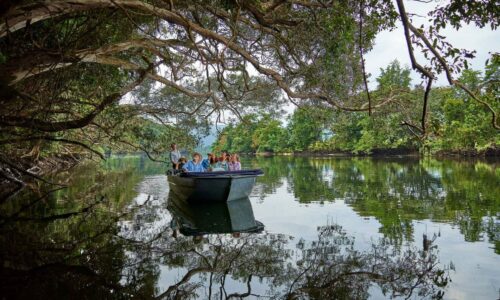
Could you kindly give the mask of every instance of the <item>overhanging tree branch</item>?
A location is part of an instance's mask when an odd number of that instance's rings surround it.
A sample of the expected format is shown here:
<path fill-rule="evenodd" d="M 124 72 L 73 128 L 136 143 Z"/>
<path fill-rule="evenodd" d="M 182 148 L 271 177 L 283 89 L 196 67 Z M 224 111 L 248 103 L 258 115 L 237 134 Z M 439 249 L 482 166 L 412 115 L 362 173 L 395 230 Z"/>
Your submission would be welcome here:
<path fill-rule="evenodd" d="M 429 81 L 427 86 L 430 87 L 430 82 L 434 79 L 434 75 L 428 70 L 417 63 L 413 52 L 413 48 L 410 36 L 410 32 L 420 39 L 431 52 L 437 60 L 439 64 L 443 69 L 445 71 L 446 77 L 450 85 L 454 85 L 466 92 L 471 98 L 480 103 L 488 109 L 492 116 L 491 122 L 493 127 L 498 130 L 500 130 L 500 126 L 497 121 L 498 116 L 496 110 L 488 103 L 480 99 L 480 98 L 461 82 L 453 78 L 449 65 L 443 57 L 423 33 L 409 22 L 407 13 L 406 13 L 403 0 L 396 0 L 400 15 L 404 30 L 406 42 L 413 68 L 419 71 L 423 76 L 427 77 Z M 428 96 L 428 92 L 427 89 L 424 98 L 425 103 Z M 422 131 L 425 133 L 425 126 Z M 424 106 L 424 113 L 426 109 Z"/>
<path fill-rule="evenodd" d="M 54 122 L 37 119 L 21 116 L 0 116 L 0 125 L 8 127 L 12 126 L 33 129 L 38 131 L 49 132 L 57 132 L 72 129 L 81 128 L 91 123 L 94 118 L 107 107 L 117 101 L 124 95 L 132 90 L 137 86 L 145 79 L 147 72 L 142 70 L 140 75 L 137 79 L 120 90 L 120 91 L 107 96 L 100 103 L 94 110 L 83 117 L 75 120 Z"/>
<path fill-rule="evenodd" d="M 79 11 L 103 8 L 116 8 L 118 4 L 123 10 L 125 8 L 144 12 L 160 18 L 168 22 L 182 27 L 191 32 L 197 33 L 202 37 L 223 45 L 248 62 L 261 74 L 272 78 L 277 84 L 289 97 L 293 98 L 306 100 L 311 99 L 318 99 L 326 102 L 341 110 L 352 111 L 361 111 L 372 110 L 371 102 L 366 108 L 356 107 L 349 107 L 339 103 L 339 99 L 334 99 L 326 94 L 315 92 L 300 92 L 296 91 L 290 86 L 279 72 L 261 64 L 250 52 L 239 45 L 232 39 L 220 34 L 215 31 L 205 28 L 175 12 L 140 1 L 132 1 L 116 0 L 111 2 L 102 0 L 77 0 L 69 2 L 62 1 L 46 2 L 43 3 L 44 8 L 40 8 L 28 5 L 11 9 L 4 17 L 6 21 L 0 28 L 0 38 L 7 30 L 4 24 L 8 24 L 9 32 L 13 32 L 24 27 L 27 20 L 32 23 L 69 13 Z M 253 6 L 249 4 L 241 4 L 251 12 L 260 24 L 266 27 L 273 25 L 296 26 L 297 22 L 286 22 L 281 19 L 268 18 L 264 16 Z M 32 9 L 30 15 L 20 13 Z M 386 103 L 380 103 L 377 107 L 384 105 Z M 300 5 L 307 5 L 307 2 Z"/>
<path fill-rule="evenodd" d="M 47 136 L 30 136 L 32 137 L 16 138 L 12 139 L 0 140 L 0 145 L 10 144 L 15 143 L 30 141 L 44 140 L 48 141 L 65 143 L 79 146 L 99 156 L 101 159 L 106 160 L 103 154 L 87 145 L 82 142 L 71 140 L 64 138 L 58 138 Z"/>

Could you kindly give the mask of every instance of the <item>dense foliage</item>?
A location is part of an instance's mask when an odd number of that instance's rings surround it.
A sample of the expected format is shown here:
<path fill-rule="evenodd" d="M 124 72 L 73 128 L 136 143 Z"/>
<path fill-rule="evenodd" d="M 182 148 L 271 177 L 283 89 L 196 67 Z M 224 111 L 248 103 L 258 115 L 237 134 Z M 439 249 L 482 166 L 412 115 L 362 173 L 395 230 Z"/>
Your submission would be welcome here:
<path fill-rule="evenodd" d="M 233 152 L 299 152 L 303 151 L 324 152 L 346 151 L 357 153 L 368 153 L 379 150 L 401 149 L 410 150 L 452 151 L 459 150 L 479 151 L 500 145 L 500 135 L 491 125 L 487 116 L 489 112 L 480 103 L 473 101 L 458 88 L 442 87 L 432 88 L 429 99 L 430 111 L 428 116 L 429 127 L 427 133 L 423 138 L 414 126 L 419 120 L 419 115 L 414 112 L 418 110 L 418 102 L 424 92 L 422 86 L 411 87 L 410 70 L 395 61 L 381 71 L 381 75 L 377 78 L 378 86 L 371 94 L 375 97 L 392 98 L 392 103 L 375 111 L 370 115 L 363 112 L 336 112 L 318 105 L 299 106 L 288 119 L 286 125 L 268 115 L 250 115 L 240 122 L 225 127 L 220 133 L 216 142 L 213 146 L 214 150 L 219 151 L 224 149 Z M 476 90 L 478 96 L 499 108 L 498 95 L 499 56 L 494 56 L 487 66 L 484 76 L 480 71 L 467 70 L 463 71 L 460 80 Z"/>
<path fill-rule="evenodd" d="M 367 1 L 270 0 L 253 1 L 77 0 L 24 0 L 20 1 L 1 1 L 0 15 L 0 177 L 11 182 L 21 173 L 27 175 L 40 157 L 53 155 L 62 147 L 71 155 L 89 151 L 101 155 L 101 148 L 113 146 L 122 141 L 126 147 L 154 152 L 160 149 L 155 139 L 165 140 L 174 131 L 188 133 L 206 129 L 212 120 L 223 121 L 227 112 L 242 119 L 248 114 L 279 113 L 283 101 L 287 99 L 305 107 L 289 120 L 291 130 L 281 130 L 279 124 L 263 116 L 252 121 L 258 130 L 249 141 L 245 135 L 235 143 L 238 149 L 269 150 L 279 151 L 278 147 L 304 151 L 326 131 L 337 130 L 336 138 L 341 136 L 341 130 L 332 128 L 332 121 L 319 124 L 319 120 L 345 120 L 347 128 L 356 130 L 355 139 L 333 146 L 358 151 L 379 147 L 412 146 L 413 140 L 402 135 L 411 129 L 421 144 L 432 138 L 433 132 L 438 136 L 488 134 L 483 126 L 468 133 L 469 127 L 459 129 L 451 123 L 438 129 L 428 113 L 430 89 L 439 74 L 444 74 L 461 101 L 466 101 L 471 119 L 499 130 L 497 91 L 497 70 L 484 75 L 494 77 L 484 86 L 476 89 L 466 77 L 456 78 L 474 56 L 474 51 L 459 49 L 447 42 L 442 30 L 448 25 L 458 29 L 465 23 L 497 29 L 500 11 L 487 2 L 477 2 L 462 11 L 463 0 L 437 6 L 429 13 L 427 26 L 416 28 L 412 23 L 413 14 L 406 11 L 403 0 Z M 407 81 L 387 75 L 378 91 L 368 91 L 364 54 L 372 49 L 375 38 L 379 32 L 394 29 L 398 24 L 402 26 L 413 69 L 422 75 L 426 87 L 408 90 Z M 164 125 L 166 133 L 134 128 L 141 119 L 151 128 L 150 121 Z M 352 112 L 346 116 L 323 114 L 331 109 Z M 402 119 L 396 114 L 401 114 L 408 130 L 396 125 Z M 425 56 L 422 60 L 414 58 L 417 50 Z M 401 89 L 406 89 L 411 96 L 401 96 Z M 288 145 L 283 145 L 282 139 L 290 140 Z M 363 112 L 374 118 L 367 120 Z M 491 141 L 479 140 L 481 145 Z M 474 123 L 468 120 L 460 124 Z"/>

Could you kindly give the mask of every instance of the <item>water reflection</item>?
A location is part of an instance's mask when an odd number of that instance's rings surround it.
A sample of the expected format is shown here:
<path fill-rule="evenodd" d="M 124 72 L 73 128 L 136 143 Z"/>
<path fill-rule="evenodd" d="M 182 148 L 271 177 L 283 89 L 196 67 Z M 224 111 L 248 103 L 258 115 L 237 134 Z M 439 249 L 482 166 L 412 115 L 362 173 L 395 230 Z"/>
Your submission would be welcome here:
<path fill-rule="evenodd" d="M 234 211 L 227 205 L 224 213 L 200 207 L 186 207 L 169 198 L 168 185 L 161 166 L 143 162 L 141 174 L 135 167 L 138 160 L 111 161 L 103 168 L 84 167 L 62 176 L 70 184 L 70 188 L 49 193 L 44 189 L 34 192 L 25 191 L 0 206 L 0 294 L 7 299 L 32 298 L 157 298 L 161 299 L 180 298 L 237 298 L 262 296 L 271 298 L 362 299 L 374 295 L 424 298 L 441 297 L 454 274 L 466 277 L 468 272 L 462 269 L 450 274 L 451 266 L 447 257 L 439 257 L 438 244 L 415 234 L 415 220 L 428 219 L 438 222 L 447 222 L 456 226 L 467 240 L 494 242 L 498 254 L 498 170 L 491 164 L 463 164 L 454 162 L 393 160 L 385 162 L 368 160 L 268 158 L 243 162 L 263 166 L 267 175 L 260 178 L 255 192 L 262 202 L 271 201 L 266 195 L 285 187 L 298 202 L 307 203 L 345 201 L 359 216 L 370 216 L 379 221 L 382 238 L 372 238 L 366 247 L 359 247 L 352 234 L 333 221 L 317 221 L 316 234 L 312 238 L 269 231 L 246 233 L 243 226 L 263 217 L 247 198 Z M 285 207 L 276 214 L 284 215 L 300 225 L 303 221 Z M 243 225 L 233 224 L 233 213 L 244 213 Z M 201 222 L 207 215 L 216 217 L 216 225 Z M 176 235 L 176 226 L 187 229 Z"/>
<path fill-rule="evenodd" d="M 178 229 L 184 236 L 201 236 L 205 234 L 224 233 L 233 233 L 233 236 L 237 236 L 243 232 L 254 232 L 258 233 L 263 231 L 264 225 L 255 219 L 250 200 L 249 198 L 245 198 L 228 202 L 200 203 L 190 203 L 176 197 L 175 194 L 171 193 L 168 200 L 168 209 L 173 218 L 171 225 L 175 233 Z"/>
<path fill-rule="evenodd" d="M 374 159 L 366 158 L 352 158 L 346 159 L 275 157 L 244 161 L 245 165 L 260 166 L 264 169 L 266 176 L 259 178 L 255 193 L 263 200 L 268 193 L 273 193 L 285 182 L 297 200 L 302 203 L 321 203 L 342 200 L 349 204 L 362 217 L 375 217 L 381 224 L 380 231 L 395 244 L 401 244 L 405 241 L 412 241 L 414 232 L 413 221 L 429 219 L 435 222 L 445 222 L 457 225 L 467 241 L 489 241 L 494 244 L 495 253 L 500 254 L 500 173 L 495 162 L 489 163 L 469 161 L 441 161 L 432 159 L 420 160 L 413 158 Z"/>
<path fill-rule="evenodd" d="M 362 252 L 355 250 L 353 240 L 338 225 L 329 225 L 318 228 L 318 238 L 311 242 L 300 240 L 294 242 L 289 236 L 266 234 L 243 234 L 237 238 L 219 235 L 209 235 L 200 242 L 182 237 L 174 246 L 171 252 L 165 255 L 162 263 L 186 270 L 179 280 L 160 293 L 158 298 L 169 298 L 195 296 L 205 299 L 227 299 L 251 296 L 260 297 L 298 299 L 306 298 L 327 299 L 363 299 L 369 296 L 369 289 L 372 284 L 379 286 L 387 296 L 410 296 L 414 293 L 422 297 L 440 297 L 449 280 L 447 269 L 438 267 L 435 248 L 426 251 L 409 248 L 402 252 L 397 252 L 385 242 L 381 241 L 373 244 L 373 248 L 369 251 Z"/>

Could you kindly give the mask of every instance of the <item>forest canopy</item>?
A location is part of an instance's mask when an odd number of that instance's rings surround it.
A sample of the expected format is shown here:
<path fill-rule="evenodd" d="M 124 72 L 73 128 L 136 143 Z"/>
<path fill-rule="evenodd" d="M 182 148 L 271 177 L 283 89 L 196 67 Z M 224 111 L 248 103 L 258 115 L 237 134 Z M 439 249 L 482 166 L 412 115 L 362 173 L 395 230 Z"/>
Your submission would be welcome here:
<path fill-rule="evenodd" d="M 163 137 L 184 139 L 187 144 L 194 144 L 193 128 L 201 128 L 227 111 L 243 121 L 248 114 L 279 110 L 285 100 L 301 106 L 317 106 L 333 115 L 343 111 L 375 117 L 365 122 L 383 122 L 388 110 L 401 109 L 400 120 L 394 121 L 395 131 L 407 127 L 421 143 L 432 137 L 434 122 L 442 121 L 429 116 L 431 88 L 438 74 L 444 74 L 461 100 L 474 106 L 467 122 L 454 119 L 460 124 L 486 121 L 493 130 L 498 130 L 498 53 L 493 53 L 482 82 L 472 82 L 473 72 L 464 72 L 475 52 L 454 47 L 441 32 L 446 26 L 458 29 L 465 24 L 497 29 L 500 18 L 500 7 L 493 1 L 454 1 L 437 7 L 428 14 L 428 26 L 416 27 L 413 23 L 414 14 L 406 11 L 404 1 L 346 1 L 286 0 L 249 1 L 75 0 L 69 1 L 7 0 L 0 5 L 0 159 L 2 164 L 24 173 L 40 155 L 56 152 L 62 147 L 70 154 L 84 150 L 99 154 L 109 146 L 143 150 L 153 155 L 164 151 L 167 144 L 150 142 L 157 135 L 133 129 L 142 122 L 149 126 L 163 125 L 166 131 Z M 424 83 L 419 92 L 406 97 L 406 87 L 383 84 L 385 90 L 369 91 L 364 56 L 371 50 L 378 32 L 402 25 L 412 66 L 423 78 Z M 422 52 L 426 59 L 418 61 L 414 52 Z M 455 104 L 441 101 L 438 107 Z M 3 167 L 2 176 L 10 179 Z"/>

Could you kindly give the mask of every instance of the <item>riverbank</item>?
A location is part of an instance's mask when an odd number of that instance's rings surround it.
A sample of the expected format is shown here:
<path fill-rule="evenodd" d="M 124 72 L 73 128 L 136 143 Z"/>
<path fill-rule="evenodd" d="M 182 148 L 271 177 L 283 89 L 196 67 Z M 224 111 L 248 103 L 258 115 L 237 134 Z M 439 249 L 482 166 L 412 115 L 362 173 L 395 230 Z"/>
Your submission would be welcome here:
<path fill-rule="evenodd" d="M 369 152 L 361 152 L 343 151 L 337 150 L 339 151 L 307 151 L 295 152 L 291 155 L 298 156 L 333 156 L 360 157 L 368 156 L 372 157 L 379 156 L 413 156 L 417 157 L 421 155 L 418 150 L 412 149 L 374 149 Z"/>
<path fill-rule="evenodd" d="M 369 152 L 357 152 L 337 150 L 338 151 L 307 151 L 285 152 L 269 152 L 247 153 L 245 154 L 268 157 L 276 155 L 285 156 L 319 157 L 367 157 L 390 156 L 408 156 L 417 157 L 426 156 L 448 158 L 470 158 L 493 157 L 500 157 L 500 147 L 493 146 L 482 150 L 471 149 L 449 150 L 441 150 L 434 152 L 423 152 L 416 149 L 409 149 L 405 148 L 395 149 L 373 149 Z"/>
<path fill-rule="evenodd" d="M 14 194 L 25 186 L 30 184 L 35 180 L 39 180 L 44 181 L 42 177 L 71 169 L 80 163 L 88 160 L 88 156 L 74 154 L 76 155 L 56 155 L 49 157 L 42 158 L 34 160 L 26 157 L 15 160 L 15 164 L 11 161 L 4 158 L 0 158 L 0 199 L 4 199 L 9 197 Z"/>
<path fill-rule="evenodd" d="M 500 147 L 489 147 L 483 150 L 470 149 L 452 150 L 442 150 L 432 154 L 438 157 L 500 157 Z"/>

